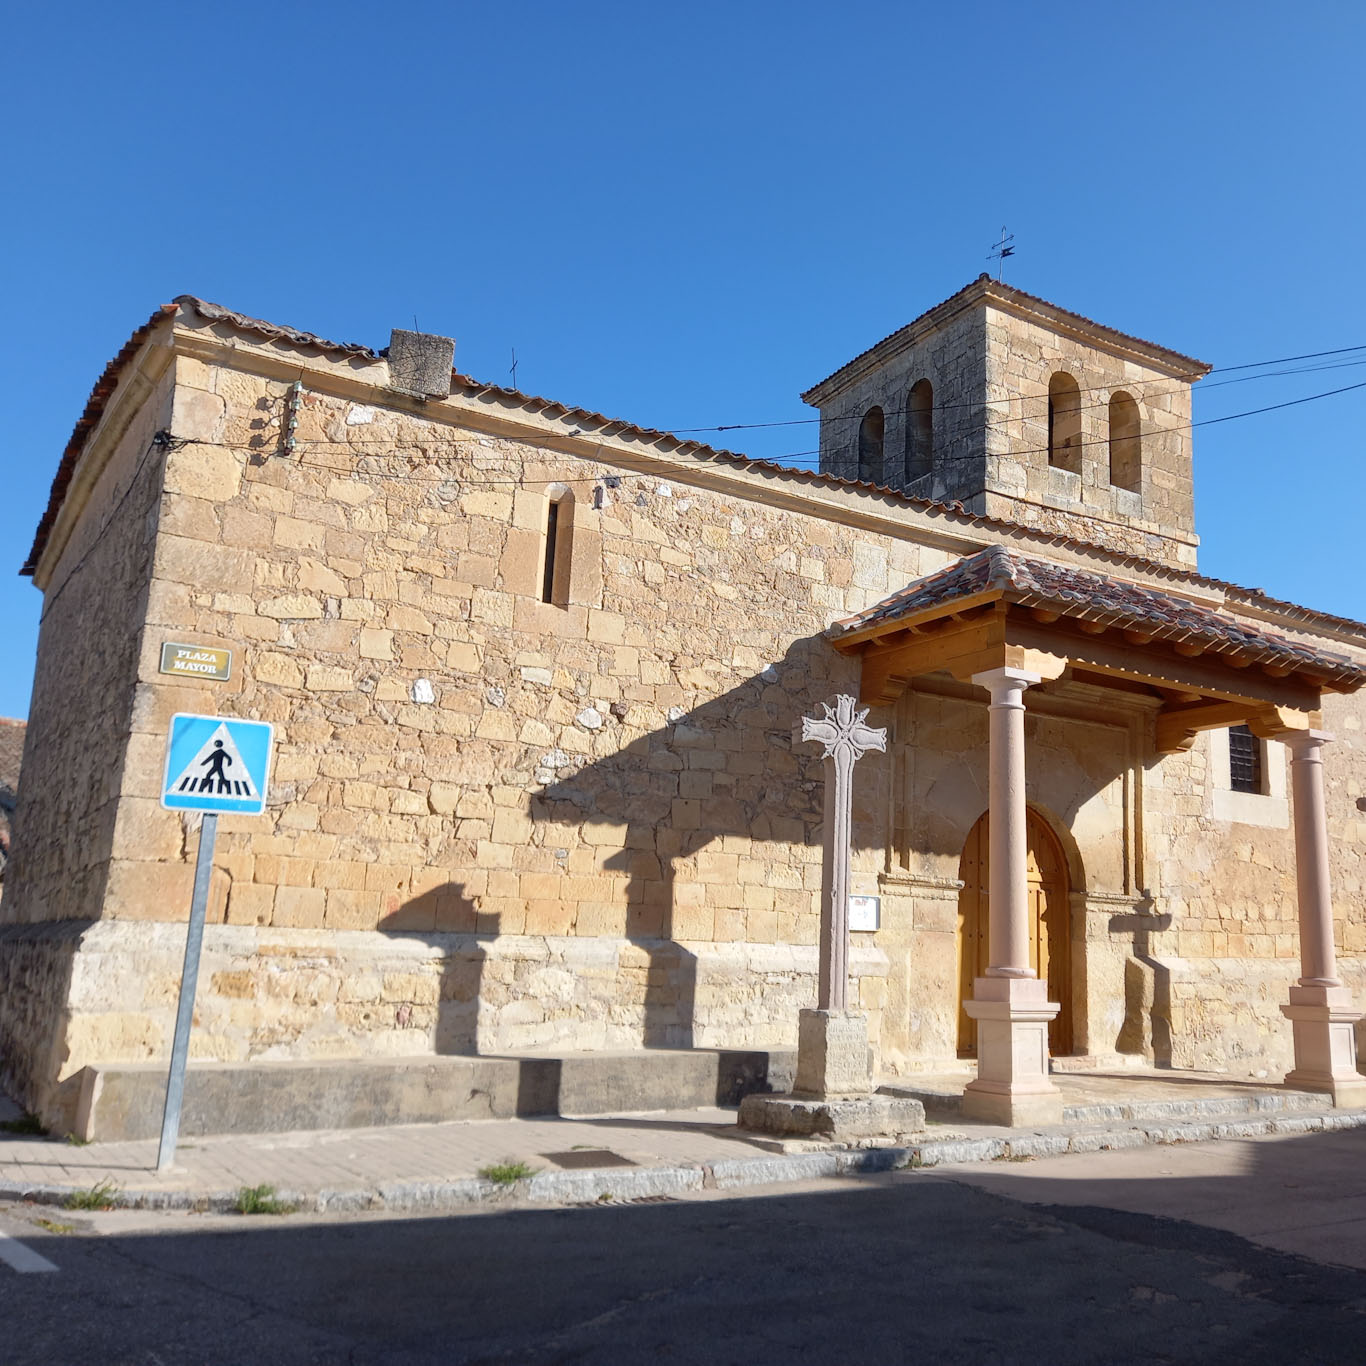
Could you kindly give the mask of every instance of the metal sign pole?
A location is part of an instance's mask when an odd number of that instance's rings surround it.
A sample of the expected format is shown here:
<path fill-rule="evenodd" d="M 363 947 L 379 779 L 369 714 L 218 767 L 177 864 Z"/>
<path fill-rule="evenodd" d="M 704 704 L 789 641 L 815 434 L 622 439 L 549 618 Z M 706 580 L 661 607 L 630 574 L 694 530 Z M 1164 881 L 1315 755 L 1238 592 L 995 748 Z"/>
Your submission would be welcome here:
<path fill-rule="evenodd" d="M 157 1172 L 166 1171 L 173 1163 L 179 1130 L 189 1041 L 214 853 L 218 817 L 216 813 L 205 813 L 202 820 L 193 887 L 192 900 L 157 1163 Z"/>

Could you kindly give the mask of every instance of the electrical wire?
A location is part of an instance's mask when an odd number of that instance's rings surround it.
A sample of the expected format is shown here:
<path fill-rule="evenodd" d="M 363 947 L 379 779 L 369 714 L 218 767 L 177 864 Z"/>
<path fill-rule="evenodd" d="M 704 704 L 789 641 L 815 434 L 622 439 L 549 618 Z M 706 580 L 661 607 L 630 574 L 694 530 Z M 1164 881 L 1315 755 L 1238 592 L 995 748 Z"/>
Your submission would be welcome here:
<path fill-rule="evenodd" d="M 54 591 L 44 593 L 44 599 L 39 618 L 40 625 L 60 599 L 66 587 L 82 570 L 114 522 L 141 477 L 153 452 L 159 450 L 168 452 L 181 449 L 190 444 L 202 444 L 191 438 L 176 438 L 163 430 L 155 433 L 135 468 L 127 486 L 85 551 Z"/>
<path fill-rule="evenodd" d="M 527 480 L 523 477 L 504 479 L 477 479 L 466 473 L 442 472 L 427 475 L 403 474 L 379 471 L 386 478 L 436 483 L 450 482 L 479 487 L 525 487 L 563 483 L 595 484 L 602 476 L 564 479 Z M 1186 431 L 1298 406 L 1366 388 L 1366 380 L 1358 383 L 1249 410 L 1196 421 L 1164 430 L 1168 432 Z M 223 442 L 204 442 L 191 438 L 175 438 L 184 441 L 269 455 L 270 446 Z M 298 444 L 303 447 L 337 446 L 350 449 L 362 444 L 401 445 L 392 441 L 354 442 L 315 441 L 301 437 Z M 750 463 L 779 467 L 783 461 L 818 455 L 819 450 L 807 450 L 754 460 Z M 300 456 L 300 462 L 337 473 L 355 473 L 358 465 L 334 465 L 314 460 L 306 461 Z M 468 442 L 452 438 L 410 443 L 422 447 L 441 445 L 460 447 Z M 1110 443 L 1107 437 L 1080 442 L 1066 448 L 1070 451 Z M 1011 456 L 1048 453 L 1048 446 L 1012 449 Z M 624 470 L 613 477 L 635 477 L 661 479 L 659 474 Z M 358 456 L 358 461 L 379 461 L 385 454 L 398 455 L 398 450 L 384 453 Z"/>
<path fill-rule="evenodd" d="M 670 429 L 673 434 L 780 428 L 846 421 L 863 421 L 864 412 L 756 423 L 735 423 L 704 427 L 679 427 Z M 1366 365 L 1366 356 L 1360 359 L 1321 366 L 1306 366 L 1295 369 L 1277 370 L 1207 383 L 1202 381 L 1194 393 L 1202 394 L 1214 388 L 1272 378 Z M 989 408 L 996 404 L 1043 402 L 1049 397 L 1045 393 L 1009 395 L 992 399 L 976 399 L 959 403 L 932 404 L 926 411 L 936 413 L 967 409 Z M 1154 391 L 1145 390 L 1135 396 L 1145 403 L 1192 387 L 1186 382 L 1179 382 L 1169 389 Z M 1122 389 L 1126 392 L 1141 389 L 1145 381 L 1126 384 L 1079 387 L 1077 393 L 1082 394 Z M 1221 367 L 1222 371 L 1252 368 L 1252 364 L 1273 365 L 1314 357 L 1305 356 L 1232 367 Z M 1002 425 L 1022 419 L 1023 415 L 1008 414 L 987 425 Z M 1366 345 L 1317 354 L 1326 356 L 1366 350 Z M 1108 400 L 1097 404 L 1081 405 L 1080 411 L 1108 407 Z"/>

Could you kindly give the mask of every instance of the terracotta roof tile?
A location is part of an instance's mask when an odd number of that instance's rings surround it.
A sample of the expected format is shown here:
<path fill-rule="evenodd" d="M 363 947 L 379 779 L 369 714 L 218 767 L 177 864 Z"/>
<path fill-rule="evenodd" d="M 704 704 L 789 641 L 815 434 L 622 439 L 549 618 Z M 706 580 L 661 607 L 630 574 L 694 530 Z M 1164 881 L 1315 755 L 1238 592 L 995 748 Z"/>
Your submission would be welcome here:
<path fill-rule="evenodd" d="M 1268 596 L 1265 592 L 1121 552 L 1098 542 L 1047 532 L 1005 519 L 967 511 L 962 504 L 915 497 L 891 487 L 753 458 L 581 408 L 566 405 L 504 386 L 488 384 L 453 370 L 453 382 L 469 398 L 487 398 L 577 424 L 597 435 L 616 434 L 662 447 L 665 451 L 723 463 L 794 483 L 868 493 L 971 528 L 1027 535 L 1040 546 L 1057 545 L 1104 557 L 1109 563 L 1185 582 L 1212 587 L 1304 620 L 1366 635 L 1366 625 Z M 155 325 L 184 307 L 201 318 L 268 339 L 339 355 L 379 359 L 383 353 L 358 343 L 336 343 L 301 330 L 266 322 L 186 294 L 159 308 L 143 326 L 137 329 L 103 372 L 66 447 L 53 482 L 48 505 L 36 531 L 34 543 L 21 574 L 33 575 L 87 437 L 98 421 L 125 368 Z"/>
<path fill-rule="evenodd" d="M 1191 600 L 1101 574 L 1022 555 L 999 545 L 960 559 L 858 614 L 837 623 L 831 634 L 835 640 L 989 593 L 1007 602 L 1053 609 L 1070 618 L 1148 632 L 1157 640 L 1198 642 L 1214 653 L 1231 653 L 1258 663 L 1279 664 L 1320 675 L 1342 688 L 1353 689 L 1366 682 L 1366 668 L 1343 655 L 1318 650 Z"/>
<path fill-rule="evenodd" d="M 291 327 L 274 324 L 242 314 L 191 295 L 180 295 L 173 301 L 175 306 L 185 306 L 207 321 L 222 322 L 238 330 L 251 332 L 271 340 L 283 340 L 294 346 L 315 348 L 336 354 L 359 355 L 376 359 L 381 353 L 360 343 L 337 343 Z"/>

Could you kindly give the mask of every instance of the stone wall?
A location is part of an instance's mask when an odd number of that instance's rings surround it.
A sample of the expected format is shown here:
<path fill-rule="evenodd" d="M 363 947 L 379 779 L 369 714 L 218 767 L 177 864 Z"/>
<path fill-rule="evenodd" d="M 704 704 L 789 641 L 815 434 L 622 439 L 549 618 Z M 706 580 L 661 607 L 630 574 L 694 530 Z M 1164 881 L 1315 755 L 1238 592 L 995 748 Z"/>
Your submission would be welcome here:
<path fill-rule="evenodd" d="M 159 808 L 166 725 L 175 711 L 218 712 L 274 722 L 278 734 L 271 803 L 264 817 L 222 817 L 194 1045 L 196 1057 L 233 1060 L 642 1046 L 790 1047 L 798 1007 L 814 997 L 821 792 L 819 749 L 797 743 L 799 721 L 838 691 L 857 691 L 857 666 L 822 640 L 824 628 L 987 541 L 968 521 L 884 530 L 867 499 L 669 474 L 645 459 L 564 455 L 514 421 L 433 411 L 385 391 L 383 361 L 308 362 L 295 455 L 282 452 L 280 422 L 296 363 L 238 346 L 232 368 L 179 354 L 168 456 L 149 583 L 119 603 L 144 613 L 117 648 L 136 651 L 123 760 L 101 772 L 120 792 L 105 834 L 106 884 L 69 925 L 65 986 L 33 959 L 28 999 L 66 1012 L 44 1066 L 68 1076 L 89 1062 L 146 1061 L 166 1054 L 197 835 L 194 823 Z M 1122 1050 L 1206 1065 L 1232 1062 L 1230 1019 L 1271 1059 L 1290 1037 L 1275 1008 L 1294 969 L 1293 867 L 1287 831 L 1232 823 L 1213 815 L 1207 748 L 1155 759 L 1150 719 L 1158 704 L 1063 681 L 1027 695 L 1030 798 L 1058 832 L 1073 862 L 1074 1013 L 1079 1047 L 1101 1058 Z M 901 704 L 871 718 L 894 729 L 891 750 L 858 766 L 854 890 L 883 896 L 883 929 L 855 936 L 856 989 L 889 1072 L 944 1065 L 953 1056 L 958 857 L 985 800 L 985 697 L 969 686 L 925 679 Z M 1345 741 L 1328 766 L 1349 971 L 1363 947 L 1360 702 L 1331 713 Z M 235 652 L 230 682 L 186 682 L 157 672 L 164 640 L 224 646 Z M 555 499 L 567 565 L 544 602 L 547 507 Z M 15 919 L 40 919 L 56 891 L 36 879 L 4 906 Z M 46 678 L 79 624 L 44 640 Z M 1245 990 L 1224 964 L 1247 962 Z"/>
<path fill-rule="evenodd" d="M 1160 561 L 1195 567 L 1190 383 L 997 308 L 985 309 L 987 397 L 991 400 L 985 431 L 987 496 L 981 510 L 1050 532 L 1098 541 Z M 1067 372 L 1080 388 L 1081 473 L 1048 464 L 1048 395 L 1050 378 L 1057 372 Z M 1141 423 L 1142 488 L 1134 492 L 1110 483 L 1109 400 L 1119 390 L 1137 401 Z"/>
<path fill-rule="evenodd" d="M 138 397 L 97 432 L 68 496 L 86 498 L 84 511 L 46 576 L 37 664 L 5 896 L 0 905 L 0 1082 L 26 1104 L 48 1104 L 55 1076 L 68 1073 L 65 1037 L 70 977 L 82 930 L 102 914 L 120 799 L 164 457 L 151 439 L 169 421 L 172 386 L 168 374 L 158 380 L 137 372 L 126 381 Z"/>
<path fill-rule="evenodd" d="M 164 456 L 152 443 L 153 434 L 168 423 L 172 387 L 168 375 L 139 407 L 121 436 L 91 454 L 91 461 L 106 460 L 97 474 L 80 472 L 93 481 L 84 510 L 45 584 L 35 678 L 25 748 L 23 785 L 15 816 L 14 852 L 0 922 L 95 918 L 101 914 L 108 864 L 120 802 L 123 766 L 147 597 Z"/>
<path fill-rule="evenodd" d="M 787 1019 L 808 1002 L 817 959 L 812 945 L 721 943 L 665 944 L 616 936 L 428 935 L 221 925 L 206 926 L 191 1058 L 227 1062 L 515 1052 L 571 1046 L 589 1051 L 654 1047 L 778 1047 L 788 1037 Z M 184 947 L 184 927 L 162 923 L 106 920 L 86 928 L 63 986 L 72 1014 L 66 1044 L 73 1056 L 91 1060 L 147 1061 L 168 1056 Z M 879 982 L 886 974 L 886 959 L 873 945 L 862 945 L 853 956 L 853 973 L 861 982 Z M 677 1011 L 679 985 L 686 989 L 688 1014 Z"/>
<path fill-rule="evenodd" d="M 876 405 L 885 415 L 884 458 L 876 480 L 915 496 L 964 503 L 969 509 L 1058 535 L 1104 544 L 1123 552 L 1188 568 L 1195 564 L 1189 382 L 1008 310 L 978 302 L 925 326 L 882 360 L 855 364 L 847 380 L 821 397 L 820 469 L 846 478 L 859 479 L 859 430 L 861 418 Z M 1141 428 L 1142 485 L 1134 491 L 1111 484 L 1108 404 L 1113 393 L 1123 391 L 1137 402 Z M 1080 388 L 1080 450 L 1078 471 L 1051 466 L 1048 449 L 1049 382 L 1059 371 L 1069 374 Z M 921 378 L 933 384 L 933 468 L 929 475 L 909 481 L 904 477 L 909 390 Z"/>
<path fill-rule="evenodd" d="M 421 944 L 421 985 L 388 981 L 367 999 L 345 999 L 370 977 L 344 958 L 320 976 L 204 976 L 197 1047 L 214 1058 L 401 1050 L 791 1043 L 797 1007 L 814 993 L 821 792 L 819 750 L 793 743 L 800 719 L 839 690 L 857 690 L 857 669 L 818 638 L 825 626 L 947 560 L 943 553 L 425 420 L 414 414 L 305 393 L 298 459 L 282 459 L 261 414 L 278 415 L 287 385 L 180 359 L 174 434 L 191 442 L 170 455 L 124 782 L 102 913 L 120 923 L 184 918 L 196 841 L 192 823 L 158 806 L 167 720 L 177 711 L 224 711 L 276 723 L 272 804 L 264 818 L 222 817 L 210 918 L 234 927 L 305 933 L 315 945 Z M 120 997 L 85 995 L 69 1030 L 68 1070 L 95 1058 L 137 1061 L 163 1050 L 173 1007 L 167 971 L 130 976 Z M 539 601 L 547 499 L 572 489 L 572 583 L 567 606 Z M 156 672 L 165 639 L 233 648 L 230 683 L 183 682 Z M 872 891 L 885 846 L 880 765 L 860 766 L 859 876 Z M 878 1016 L 886 960 L 872 946 L 859 957 L 863 1004 Z"/>
<path fill-rule="evenodd" d="M 983 399 L 987 381 L 985 336 L 980 311 L 959 313 L 896 356 L 894 360 L 859 377 L 821 406 L 820 439 L 820 470 L 850 479 L 859 479 L 859 430 L 862 417 L 875 406 L 882 408 L 885 419 L 883 461 L 873 480 L 916 496 L 944 501 L 970 498 L 981 490 Z M 908 401 L 911 387 L 922 379 L 931 382 L 933 398 L 932 424 L 933 462 L 930 474 L 907 480 Z"/>

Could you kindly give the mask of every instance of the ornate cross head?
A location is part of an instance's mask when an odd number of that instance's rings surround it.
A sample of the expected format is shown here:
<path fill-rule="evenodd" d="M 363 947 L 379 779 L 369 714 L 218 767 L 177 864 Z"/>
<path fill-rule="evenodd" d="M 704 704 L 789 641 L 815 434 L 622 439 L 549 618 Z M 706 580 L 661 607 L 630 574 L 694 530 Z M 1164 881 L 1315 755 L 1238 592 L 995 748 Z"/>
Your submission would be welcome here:
<path fill-rule="evenodd" d="M 865 723 L 869 708 L 857 709 L 854 696 L 841 694 L 836 696 L 833 707 L 830 703 L 820 703 L 825 716 L 817 718 L 802 718 L 802 740 L 822 743 L 825 747 L 823 757 L 834 757 L 841 749 L 856 760 L 869 750 L 886 751 L 886 728 L 868 727 Z"/>

